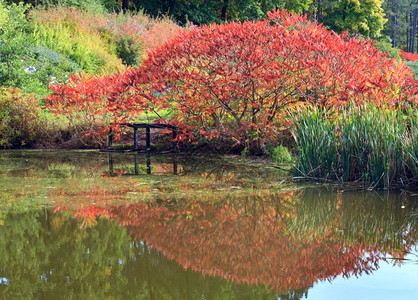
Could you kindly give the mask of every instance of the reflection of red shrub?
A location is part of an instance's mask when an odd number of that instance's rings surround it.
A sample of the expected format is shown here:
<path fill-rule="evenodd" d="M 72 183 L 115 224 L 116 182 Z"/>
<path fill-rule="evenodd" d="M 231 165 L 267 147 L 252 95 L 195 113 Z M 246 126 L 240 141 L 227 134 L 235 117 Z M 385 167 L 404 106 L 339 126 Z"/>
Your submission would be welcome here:
<path fill-rule="evenodd" d="M 418 54 L 411 53 L 409 52 L 404 52 L 401 48 L 400 52 L 401 50 L 401 56 L 408 61 L 418 61 Z"/>
<path fill-rule="evenodd" d="M 330 280 L 339 275 L 348 276 L 368 273 L 376 269 L 379 261 L 385 258 L 385 252 L 376 245 L 363 245 L 357 241 L 345 242 L 338 240 L 330 232 L 316 239 L 307 239 L 286 233 L 286 221 L 294 219 L 291 205 L 287 202 L 288 194 L 284 193 L 270 204 L 262 199 L 251 201 L 229 201 L 217 203 L 206 202 L 192 199 L 182 204 L 170 201 L 158 200 L 162 204 L 137 202 L 105 209 L 92 207 L 72 211 L 75 217 L 83 220 L 83 224 L 93 224 L 98 215 L 105 216 L 115 220 L 129 229 L 132 236 L 148 243 L 151 247 L 156 248 L 168 258 L 176 261 L 184 268 L 193 270 L 209 276 L 218 276 L 239 283 L 268 285 L 272 288 L 283 291 L 308 288 L 315 282 L 322 280 Z"/>
<path fill-rule="evenodd" d="M 173 121 L 189 125 L 178 136 L 179 140 L 193 139 L 199 136 L 209 139 L 219 136 L 228 136 L 238 143 L 253 140 L 262 141 L 275 136 L 278 126 L 282 124 L 282 115 L 285 109 L 301 102 L 317 104 L 328 107 L 340 107 L 349 102 L 373 102 L 378 105 L 395 106 L 405 101 L 412 101 L 413 90 L 417 83 L 411 76 L 411 70 L 401 63 L 388 59 L 374 47 L 371 41 L 334 33 L 315 23 L 308 22 L 305 17 L 283 11 L 274 11 L 269 14 L 269 20 L 204 26 L 185 31 L 148 54 L 140 68 L 132 68 L 123 73 L 97 79 L 97 84 L 91 85 L 92 79 L 73 80 L 70 85 L 56 87 L 47 105 L 52 111 L 70 113 L 69 107 L 92 110 L 90 114 L 94 117 L 96 112 L 108 111 L 116 122 L 132 121 L 139 113 L 173 107 L 179 113 Z M 103 101 L 98 106 L 97 99 Z"/>

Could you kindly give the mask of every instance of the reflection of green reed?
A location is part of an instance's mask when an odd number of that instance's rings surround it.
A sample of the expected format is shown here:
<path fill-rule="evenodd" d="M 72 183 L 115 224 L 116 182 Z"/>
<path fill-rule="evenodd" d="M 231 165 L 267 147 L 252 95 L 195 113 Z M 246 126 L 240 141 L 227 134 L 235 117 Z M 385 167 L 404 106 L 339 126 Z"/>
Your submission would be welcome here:
<path fill-rule="evenodd" d="M 386 187 L 392 185 L 405 185 L 416 186 L 418 182 L 417 172 L 418 168 L 418 112 L 416 108 L 408 108 L 404 112 L 378 108 L 372 105 L 364 105 L 360 107 L 350 107 L 346 110 L 334 115 L 329 111 L 315 107 L 297 111 L 293 116 L 294 127 L 293 134 L 299 153 L 299 160 L 296 167 L 298 173 L 306 177 L 336 180 L 345 182 L 350 181 L 361 181 L 369 187 Z"/>
<path fill-rule="evenodd" d="M 417 219 L 413 209 L 415 209 L 413 200 L 399 194 L 382 194 L 366 192 L 338 192 L 321 189 L 307 188 L 301 194 L 300 199 L 296 207 L 296 217 L 290 221 L 289 232 L 296 235 L 315 240 L 327 236 L 331 236 L 343 243 L 351 245 L 356 242 L 364 246 L 378 246 L 381 251 L 392 251 L 397 248 L 414 245 L 416 238 L 416 223 Z"/>

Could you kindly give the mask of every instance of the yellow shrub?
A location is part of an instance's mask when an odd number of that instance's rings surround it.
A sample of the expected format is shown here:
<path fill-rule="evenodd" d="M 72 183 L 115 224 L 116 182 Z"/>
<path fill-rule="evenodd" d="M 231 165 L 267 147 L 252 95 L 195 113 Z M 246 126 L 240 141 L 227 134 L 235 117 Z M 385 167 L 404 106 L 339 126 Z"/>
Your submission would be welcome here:
<path fill-rule="evenodd" d="M 18 147 L 29 146 L 35 143 L 36 139 L 39 135 L 39 131 L 41 127 L 41 120 L 39 112 L 39 101 L 32 95 L 27 95 L 22 93 L 19 88 L 9 87 L 0 87 L 0 147 Z"/>

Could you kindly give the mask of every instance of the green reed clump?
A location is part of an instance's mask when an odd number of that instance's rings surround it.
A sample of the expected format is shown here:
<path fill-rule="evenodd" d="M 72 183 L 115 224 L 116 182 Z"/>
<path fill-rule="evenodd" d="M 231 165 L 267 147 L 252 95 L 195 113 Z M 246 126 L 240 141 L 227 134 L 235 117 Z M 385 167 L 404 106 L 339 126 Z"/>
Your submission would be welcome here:
<path fill-rule="evenodd" d="M 335 133 L 337 129 L 337 125 L 330 117 L 328 112 L 321 108 L 312 107 L 309 109 L 301 109 L 292 115 L 294 126 L 292 131 L 299 153 L 298 161 L 296 167 L 298 173 L 303 176 L 308 177 L 312 177 L 328 179 L 336 179 L 338 155 L 337 146 L 337 137 Z"/>
<path fill-rule="evenodd" d="M 294 125 L 292 130 L 299 154 L 299 159 L 296 165 L 297 174 L 309 177 L 336 180 L 341 182 L 358 181 L 362 182 L 370 188 L 379 187 L 387 187 L 393 185 L 404 185 L 417 186 L 417 149 L 418 121 L 416 108 L 393 110 L 370 105 L 351 106 L 336 115 L 323 109 L 311 108 L 300 110 L 292 114 Z"/>
<path fill-rule="evenodd" d="M 406 129 L 401 136 L 401 140 L 402 144 L 405 154 L 403 158 L 404 170 L 406 174 L 404 180 L 413 182 L 417 187 L 418 181 L 418 108 L 408 108 L 405 114 Z"/>
<path fill-rule="evenodd" d="M 385 109 L 381 109 L 371 105 L 366 105 L 361 107 L 351 107 L 346 111 L 340 114 L 338 121 L 341 134 L 340 145 L 341 174 L 343 181 L 361 180 L 363 182 L 382 187 L 388 186 L 399 178 L 401 172 L 403 149 L 401 141 L 401 136 L 405 129 L 402 112 Z"/>

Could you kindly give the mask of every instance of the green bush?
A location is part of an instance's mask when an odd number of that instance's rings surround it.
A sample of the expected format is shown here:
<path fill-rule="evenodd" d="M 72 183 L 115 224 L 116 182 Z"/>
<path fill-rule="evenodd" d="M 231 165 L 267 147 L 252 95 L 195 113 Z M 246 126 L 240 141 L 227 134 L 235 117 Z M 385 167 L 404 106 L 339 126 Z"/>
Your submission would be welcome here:
<path fill-rule="evenodd" d="M 32 95 L 24 95 L 18 88 L 8 87 L 0 87 L 0 147 L 8 148 L 15 147 L 31 146 L 35 144 L 37 139 L 41 135 L 39 134 L 42 124 L 42 119 L 39 113 L 39 101 Z"/>
<path fill-rule="evenodd" d="M 24 81 L 21 86 L 23 92 L 28 93 L 33 93 L 39 97 L 46 97 L 50 92 L 50 88 L 49 90 L 50 83 L 56 83 L 63 84 L 68 80 L 70 73 L 77 73 L 80 68 L 75 62 L 61 54 L 46 47 L 35 47 L 31 49 L 30 66 L 26 68 L 26 76 Z"/>
<path fill-rule="evenodd" d="M 91 19 L 96 18 L 87 13 L 79 10 L 62 8 L 52 8 L 48 10 L 35 9 L 30 13 L 34 24 L 34 29 L 33 34 L 36 46 L 41 47 L 45 47 L 54 51 L 73 61 L 85 72 L 95 74 L 104 72 L 109 73 L 114 72 L 123 68 L 122 61 L 116 57 L 114 44 L 102 38 L 101 34 L 92 27 L 91 20 L 87 19 L 89 15 Z"/>
<path fill-rule="evenodd" d="M 106 12 L 115 8 L 116 0 L 50 0 L 46 1 L 44 0 L 44 5 L 49 6 L 55 6 L 72 7 L 90 12 L 90 13 L 103 14 Z"/>
<path fill-rule="evenodd" d="M 288 149 L 285 147 L 281 145 L 280 145 L 276 147 L 275 147 L 271 155 L 272 161 L 275 163 L 281 164 L 284 163 L 290 163 L 292 160 L 292 156 Z"/>
<path fill-rule="evenodd" d="M 388 58 L 395 58 L 399 59 L 400 57 L 400 49 L 396 48 L 393 48 L 390 41 L 386 40 L 376 41 L 375 47 L 379 49 L 382 53 L 388 53 Z"/>
<path fill-rule="evenodd" d="M 29 51 L 31 42 L 31 38 L 30 34 L 31 28 L 30 24 L 26 18 L 26 13 L 30 6 L 20 3 L 19 5 L 13 4 L 6 6 L 4 1 L 0 0 L 0 86 L 12 85 L 13 86 L 20 86 L 25 79 L 25 74 L 24 70 L 26 66 L 29 55 Z"/>
<path fill-rule="evenodd" d="M 408 61 L 410 62 L 406 62 L 407 66 L 411 68 L 412 69 L 416 79 L 418 79 L 418 61 Z"/>
<path fill-rule="evenodd" d="M 123 63 L 128 66 L 134 66 L 139 64 L 140 62 L 140 58 L 142 54 L 142 47 L 130 38 L 128 37 L 121 37 L 120 39 L 115 41 L 116 47 L 116 52 L 119 58 L 121 58 Z"/>

